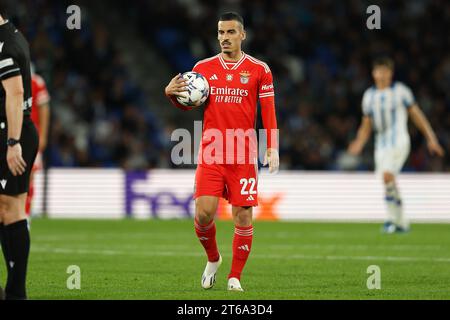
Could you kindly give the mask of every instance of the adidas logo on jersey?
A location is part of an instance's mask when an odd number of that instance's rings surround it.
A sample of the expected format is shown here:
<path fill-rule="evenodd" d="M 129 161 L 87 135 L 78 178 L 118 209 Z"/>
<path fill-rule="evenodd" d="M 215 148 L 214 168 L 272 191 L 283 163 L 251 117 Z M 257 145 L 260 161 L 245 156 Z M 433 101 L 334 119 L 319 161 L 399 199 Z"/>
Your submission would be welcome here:
<path fill-rule="evenodd" d="M 253 196 L 251 195 L 245 200 L 250 201 L 251 201 L 255 200 Z"/>
<path fill-rule="evenodd" d="M 238 249 L 246 251 L 250 251 L 248 245 L 245 245 L 238 247 Z"/>
<path fill-rule="evenodd" d="M 210 238 L 204 237 L 200 237 L 199 240 L 201 241 L 205 241 L 209 239 Z"/>
<path fill-rule="evenodd" d="M 216 74 L 214 74 L 208 79 L 211 80 L 218 80 L 218 78 Z"/>
<path fill-rule="evenodd" d="M 0 181 L 1 186 L 3 190 L 5 190 L 7 182 L 8 181 L 4 179 Z"/>

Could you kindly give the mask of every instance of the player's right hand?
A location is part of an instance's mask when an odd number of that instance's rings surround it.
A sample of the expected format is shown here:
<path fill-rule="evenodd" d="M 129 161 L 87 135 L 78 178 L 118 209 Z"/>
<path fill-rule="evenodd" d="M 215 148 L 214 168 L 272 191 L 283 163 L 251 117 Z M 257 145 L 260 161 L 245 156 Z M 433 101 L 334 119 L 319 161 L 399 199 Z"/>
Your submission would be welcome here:
<path fill-rule="evenodd" d="M 187 82 L 183 77 L 182 79 L 181 74 L 177 74 L 174 78 L 173 77 L 167 86 L 166 85 L 165 92 L 166 96 L 179 96 L 183 97 L 185 95 L 182 93 L 187 92 Z"/>
<path fill-rule="evenodd" d="M 352 155 L 354 156 L 358 156 L 361 152 L 363 148 L 363 146 L 358 140 L 354 140 L 349 146 L 347 152 Z"/>
<path fill-rule="evenodd" d="M 428 149 L 431 155 L 436 155 L 440 157 L 443 157 L 445 154 L 445 152 L 441 145 L 437 141 L 433 140 L 434 141 L 429 141 L 427 144 Z"/>
<path fill-rule="evenodd" d="M 269 165 L 269 173 L 277 173 L 279 168 L 279 155 L 278 150 L 273 148 L 270 148 L 266 150 L 266 151 L 263 163 L 263 166 Z"/>
<path fill-rule="evenodd" d="M 15 176 L 22 175 L 25 171 L 26 167 L 26 163 L 23 158 L 22 155 L 22 149 L 20 144 L 15 145 L 7 148 L 7 162 L 9 169 L 12 173 Z"/>

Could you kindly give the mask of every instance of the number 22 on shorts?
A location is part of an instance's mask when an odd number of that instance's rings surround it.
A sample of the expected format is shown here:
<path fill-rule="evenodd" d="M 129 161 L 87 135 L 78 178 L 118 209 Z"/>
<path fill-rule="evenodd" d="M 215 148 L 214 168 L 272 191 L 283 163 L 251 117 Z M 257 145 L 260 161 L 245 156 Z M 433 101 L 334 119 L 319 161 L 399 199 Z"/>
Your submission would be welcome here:
<path fill-rule="evenodd" d="M 242 178 L 241 180 L 240 178 L 240 183 L 242 186 L 241 191 L 241 195 L 252 195 L 257 193 L 257 191 L 255 191 L 256 180 L 255 178 L 251 178 L 247 179 L 246 178 Z M 249 189 L 247 191 L 247 187 L 250 185 Z"/>

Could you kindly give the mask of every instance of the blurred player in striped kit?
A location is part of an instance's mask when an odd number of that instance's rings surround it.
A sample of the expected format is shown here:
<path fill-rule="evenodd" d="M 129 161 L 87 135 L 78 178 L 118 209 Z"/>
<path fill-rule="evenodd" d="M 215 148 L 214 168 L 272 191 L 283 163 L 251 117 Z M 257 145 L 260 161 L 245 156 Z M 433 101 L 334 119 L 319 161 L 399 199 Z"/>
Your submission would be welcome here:
<path fill-rule="evenodd" d="M 383 227 L 385 233 L 405 232 L 409 230 L 409 221 L 404 215 L 401 197 L 396 182 L 396 177 L 400 172 L 410 152 L 410 139 L 408 131 L 408 116 L 410 116 L 413 122 L 426 138 L 429 152 L 433 155 L 444 156 L 444 151 L 428 121 L 415 101 L 412 91 L 404 84 L 400 82 L 393 82 L 394 63 L 390 58 L 382 57 L 374 61 L 372 73 L 375 85 L 366 90 L 362 100 L 363 118 L 355 140 L 350 144 L 348 151 L 354 155 L 359 155 L 371 134 L 372 128 L 376 131 L 375 150 L 375 171 L 383 177 L 385 192 L 385 198 L 388 214 L 388 218 Z"/>

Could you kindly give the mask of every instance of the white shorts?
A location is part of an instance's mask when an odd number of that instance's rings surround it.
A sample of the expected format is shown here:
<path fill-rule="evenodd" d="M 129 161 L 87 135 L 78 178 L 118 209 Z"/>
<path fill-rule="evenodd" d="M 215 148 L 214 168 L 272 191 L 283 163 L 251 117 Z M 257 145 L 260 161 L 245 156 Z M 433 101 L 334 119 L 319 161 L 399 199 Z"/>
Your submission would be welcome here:
<path fill-rule="evenodd" d="M 395 148 L 380 148 L 375 150 L 375 170 L 377 174 L 382 174 L 388 172 L 394 175 L 399 174 L 409 155 L 410 151 L 410 143 L 406 143 L 398 147 L 397 145 Z"/>

